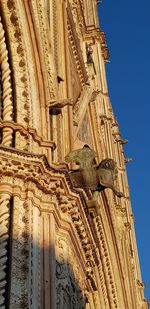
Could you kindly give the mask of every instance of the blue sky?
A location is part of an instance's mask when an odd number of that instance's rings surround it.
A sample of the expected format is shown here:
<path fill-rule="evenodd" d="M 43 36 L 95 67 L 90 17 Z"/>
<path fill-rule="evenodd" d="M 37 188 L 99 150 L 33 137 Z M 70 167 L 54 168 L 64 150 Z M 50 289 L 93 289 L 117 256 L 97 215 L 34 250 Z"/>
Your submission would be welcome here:
<path fill-rule="evenodd" d="M 131 192 L 132 209 L 135 216 L 135 228 L 140 262 L 143 282 L 146 284 L 145 297 L 150 300 L 150 208 L 150 118 L 150 0 L 141 1 L 137 0 L 105 0 L 98 5 L 101 30 L 105 30 L 108 48 L 110 53 L 110 63 L 106 65 L 106 70 L 109 93 L 114 112 L 119 122 L 121 134 L 123 139 L 128 139 L 129 143 L 123 147 L 127 157 L 132 157 L 133 161 L 127 165 L 128 180 Z"/>

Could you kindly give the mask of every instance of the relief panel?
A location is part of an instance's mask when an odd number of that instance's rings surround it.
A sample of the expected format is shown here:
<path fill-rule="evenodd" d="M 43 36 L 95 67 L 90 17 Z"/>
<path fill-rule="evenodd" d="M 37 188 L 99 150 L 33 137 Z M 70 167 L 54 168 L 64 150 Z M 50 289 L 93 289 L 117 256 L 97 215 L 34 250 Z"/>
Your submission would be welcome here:
<path fill-rule="evenodd" d="M 56 308 L 59 309 L 84 309 L 85 307 L 85 299 L 82 293 L 82 289 L 80 284 L 79 282 L 81 278 L 77 278 L 75 273 L 74 272 L 74 268 L 72 264 L 70 263 L 69 258 L 70 253 L 68 241 L 64 237 L 58 236 L 57 239 L 56 246 L 57 250 L 56 257 Z M 79 265 L 77 265 L 77 262 L 74 257 L 73 261 L 76 265 L 76 269 L 80 269 Z M 79 276 L 79 272 L 78 270 L 78 274 Z"/>

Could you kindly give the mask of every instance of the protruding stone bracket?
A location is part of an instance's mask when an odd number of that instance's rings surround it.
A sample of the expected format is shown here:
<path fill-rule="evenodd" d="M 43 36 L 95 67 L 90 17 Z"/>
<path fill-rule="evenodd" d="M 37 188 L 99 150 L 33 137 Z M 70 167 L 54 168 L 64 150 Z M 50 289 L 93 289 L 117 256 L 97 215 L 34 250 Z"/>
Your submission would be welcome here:
<path fill-rule="evenodd" d="M 71 99 L 64 99 L 56 101 L 51 101 L 48 103 L 49 109 L 50 116 L 51 115 L 55 115 L 62 114 L 62 108 L 64 108 L 66 106 L 72 106 L 73 104 L 73 100 Z"/>

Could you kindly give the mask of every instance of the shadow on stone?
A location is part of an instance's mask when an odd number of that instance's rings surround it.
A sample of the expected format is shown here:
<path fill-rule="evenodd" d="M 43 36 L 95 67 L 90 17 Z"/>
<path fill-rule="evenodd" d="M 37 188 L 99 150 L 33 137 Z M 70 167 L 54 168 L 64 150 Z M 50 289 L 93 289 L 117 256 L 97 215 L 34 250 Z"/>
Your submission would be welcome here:
<path fill-rule="evenodd" d="M 0 294 L 1 298 L 0 303 L 0 308 L 11 309 L 31 308 L 50 309 L 85 309 L 86 307 L 87 300 L 86 296 L 74 274 L 72 265 L 67 262 L 59 261 L 53 255 L 53 261 L 49 260 L 46 261 L 47 252 L 54 252 L 54 248 L 48 247 L 41 248 L 32 242 L 29 236 L 23 235 L 25 241 L 19 241 L 15 239 L 8 241 L 5 250 L 5 255 L 0 256 Z"/>

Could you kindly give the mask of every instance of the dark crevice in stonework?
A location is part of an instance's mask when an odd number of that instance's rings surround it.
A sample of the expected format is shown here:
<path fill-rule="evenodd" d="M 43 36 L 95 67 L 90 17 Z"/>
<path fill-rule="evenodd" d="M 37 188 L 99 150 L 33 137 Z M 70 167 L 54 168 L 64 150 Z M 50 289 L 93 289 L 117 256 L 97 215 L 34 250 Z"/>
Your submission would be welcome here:
<path fill-rule="evenodd" d="M 54 140 L 53 137 L 53 120 L 54 122 L 53 116 L 51 112 L 53 110 L 49 110 L 49 117 L 50 123 L 49 121 L 50 125 L 50 140 L 54 141 L 52 140 Z M 54 150 L 53 149 L 51 154 L 52 156 L 52 161 L 54 161 Z"/>
<path fill-rule="evenodd" d="M 9 236 L 7 245 L 6 250 L 7 248 L 7 257 L 8 257 L 6 269 L 6 281 L 5 298 L 5 308 L 8 309 L 11 307 L 9 306 L 10 300 L 10 292 L 11 274 L 11 270 L 12 252 L 12 243 L 13 225 L 13 197 L 11 197 L 9 203 L 9 213 L 8 234 Z"/>
<path fill-rule="evenodd" d="M 12 147 L 15 148 L 16 142 L 15 143 L 16 139 L 15 137 L 16 137 L 15 131 L 13 131 L 12 136 Z"/>

